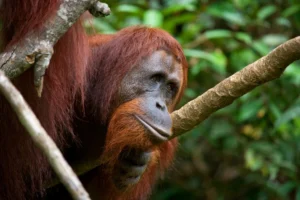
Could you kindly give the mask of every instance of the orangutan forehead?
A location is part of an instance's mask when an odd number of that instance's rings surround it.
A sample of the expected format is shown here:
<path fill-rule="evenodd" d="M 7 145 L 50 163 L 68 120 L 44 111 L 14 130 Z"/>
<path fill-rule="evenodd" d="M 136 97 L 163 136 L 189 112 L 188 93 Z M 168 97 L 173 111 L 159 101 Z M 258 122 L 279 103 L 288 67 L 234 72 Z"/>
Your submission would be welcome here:
<path fill-rule="evenodd" d="M 150 55 L 150 56 L 144 59 L 143 59 L 142 63 L 150 68 L 154 68 L 153 69 L 157 66 L 164 66 L 168 72 L 180 71 L 182 67 L 180 63 L 179 63 L 174 55 L 167 51 L 163 50 L 158 50 L 154 52 Z"/>

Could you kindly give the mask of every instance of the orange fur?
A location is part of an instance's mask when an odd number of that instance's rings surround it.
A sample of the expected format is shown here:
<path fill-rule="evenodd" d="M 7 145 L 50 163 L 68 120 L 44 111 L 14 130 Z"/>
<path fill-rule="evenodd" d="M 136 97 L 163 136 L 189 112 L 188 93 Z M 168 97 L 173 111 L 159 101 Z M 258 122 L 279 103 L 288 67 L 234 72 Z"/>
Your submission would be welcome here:
<path fill-rule="evenodd" d="M 163 50 L 171 54 L 176 61 L 181 64 L 182 75 L 182 81 L 177 96 L 173 99 L 173 103 L 167 108 L 171 113 L 182 96 L 186 84 L 187 76 L 187 62 L 179 43 L 168 33 L 160 29 L 138 26 L 126 28 L 113 35 L 106 35 L 94 36 L 89 39 L 90 48 L 92 48 L 88 75 L 88 82 L 90 86 L 87 92 L 88 109 L 91 114 L 91 118 L 106 127 L 108 131 L 104 133 L 105 137 L 105 144 L 101 150 L 101 157 L 100 155 L 101 166 L 85 175 L 83 180 L 88 191 L 91 195 L 92 199 L 117 200 L 142 200 L 148 198 L 157 179 L 164 175 L 164 171 L 168 169 L 172 163 L 177 144 L 176 139 L 159 144 L 153 144 L 143 126 L 135 119 L 134 114 L 143 115 L 147 115 L 147 113 L 143 113 L 138 95 L 134 100 L 118 105 L 118 90 L 124 77 L 145 58 L 151 55 L 154 51 Z M 152 151 L 150 163 L 138 183 L 125 191 L 119 191 L 115 186 L 113 182 L 113 170 L 123 149 L 128 147 L 135 148 L 147 151 Z M 96 132 L 100 127 L 95 126 L 92 130 Z"/>
<path fill-rule="evenodd" d="M 88 40 L 79 20 L 58 42 L 54 48 L 54 54 L 45 75 L 45 84 L 42 98 L 37 98 L 33 83 L 33 73 L 31 69 L 13 81 L 15 86 L 19 89 L 49 134 L 62 150 L 66 151 L 68 146 L 78 140 L 84 141 L 86 136 L 101 135 L 107 135 L 106 145 L 101 146 L 104 138 L 96 141 L 97 145 L 105 149 L 101 156 L 102 165 L 81 178 L 93 199 L 132 200 L 147 199 L 155 182 L 171 164 L 176 145 L 176 140 L 166 142 L 160 145 L 154 144 L 150 141 L 145 130 L 133 117 L 133 113 L 143 115 L 139 105 L 139 99 L 126 103 L 115 110 L 116 94 L 123 77 L 145 57 L 150 56 L 154 51 L 163 49 L 174 55 L 175 59 L 182 64 L 183 76 L 183 83 L 170 111 L 180 98 L 186 83 L 187 63 L 180 46 L 176 40 L 166 32 L 160 29 L 141 27 L 133 27 L 124 29 L 113 35 L 93 36 Z M 0 95 L 0 144 L 1 148 L 0 155 L 0 199 L 11 199 L 18 200 L 25 199 L 42 198 L 45 190 L 44 186 L 51 178 L 53 174 L 47 160 L 39 150 L 34 145 L 4 97 Z M 19 42 L 31 31 L 41 30 L 45 21 L 52 18 L 61 2 L 60 0 L 2 0 L 0 16 L 4 26 L 1 32 L 2 45 L 1 49 L 7 49 Z M 127 146 L 134 147 L 153 152 L 149 165 L 138 184 L 124 192 L 116 190 L 111 180 L 112 174 L 111 169 L 116 163 L 121 150 Z M 85 100 L 84 111 L 82 104 L 77 103 Z M 91 143 L 90 138 L 87 143 L 88 148 Z M 75 153 L 71 152 L 71 156 L 79 156 Z M 94 134 L 88 135 L 89 130 Z M 80 119 L 75 123 L 78 118 L 84 118 L 84 120 Z M 90 88 L 95 89 L 90 92 Z"/>
<path fill-rule="evenodd" d="M 139 99 L 134 99 L 134 100 L 127 102 L 119 107 L 114 113 L 109 123 L 105 147 L 101 161 L 105 163 L 110 163 L 114 164 L 122 150 L 126 147 L 130 147 L 140 149 L 146 151 L 154 147 L 149 138 L 147 138 L 147 133 L 140 123 L 135 119 L 134 114 L 141 115 L 145 115 L 140 108 Z"/>
<path fill-rule="evenodd" d="M 154 144 L 148 136 L 149 134 L 141 124 L 135 119 L 134 115 L 145 115 L 140 107 L 140 99 L 137 98 L 124 104 L 117 108 L 113 114 L 109 124 L 104 151 L 101 158 L 102 168 L 108 177 L 112 177 L 113 169 L 117 164 L 120 153 L 126 148 L 134 148 L 152 152 L 150 161 L 146 170 L 140 180 L 138 184 L 133 186 L 124 192 L 117 189 L 112 182 L 112 180 L 108 180 L 109 184 L 106 185 L 107 189 L 109 186 L 111 191 L 110 195 L 112 195 L 111 199 L 123 199 L 121 200 L 129 199 L 143 199 L 150 195 L 152 187 L 153 187 L 156 179 L 164 173 L 159 174 L 158 172 L 164 172 L 170 165 L 176 149 L 177 139 L 160 144 Z"/>
<path fill-rule="evenodd" d="M 44 87 L 42 97 L 38 98 L 33 82 L 33 71 L 31 68 L 19 77 L 13 80 L 14 85 L 16 86 L 39 119 L 41 123 L 48 133 L 60 148 L 64 148 L 77 137 L 72 133 L 73 127 L 74 104 L 77 99 L 79 95 L 83 97 L 83 90 L 85 83 L 86 68 L 88 60 L 89 51 L 87 37 L 79 20 L 60 39 L 54 47 L 54 53 L 45 75 Z M 16 200 L 31 199 L 43 193 L 45 184 L 51 179 L 52 171 L 47 160 L 40 150 L 33 143 L 27 132 L 20 123 L 16 115 L 4 97 L 0 93 L 0 144 L 1 148 L 0 153 L 0 200 Z M 2 28 L 1 33 L 2 50 L 6 50 L 16 43 L 22 44 L 22 39 L 32 32 L 42 30 L 44 22 L 55 14 L 61 2 L 60 0 L 1 0 L 0 15 Z"/>
<path fill-rule="evenodd" d="M 89 37 L 89 43 L 90 47 L 96 47 L 103 44 L 103 43 L 108 42 L 112 39 L 113 39 L 113 36 L 115 35 L 111 34 L 105 34 L 101 35 L 96 35 Z"/>

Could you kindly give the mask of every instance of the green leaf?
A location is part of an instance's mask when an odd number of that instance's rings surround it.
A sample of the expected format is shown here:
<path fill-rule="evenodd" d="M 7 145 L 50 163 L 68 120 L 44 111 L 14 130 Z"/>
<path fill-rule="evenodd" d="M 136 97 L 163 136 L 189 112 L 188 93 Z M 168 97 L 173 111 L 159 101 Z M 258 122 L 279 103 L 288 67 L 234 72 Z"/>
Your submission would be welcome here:
<path fill-rule="evenodd" d="M 246 167 L 253 171 L 259 170 L 263 165 L 263 161 L 261 157 L 256 155 L 255 154 L 253 150 L 252 149 L 248 149 L 245 154 Z"/>
<path fill-rule="evenodd" d="M 185 95 L 189 98 L 193 99 L 193 98 L 197 97 L 197 93 L 192 89 L 190 88 L 186 88 L 185 93 Z"/>
<path fill-rule="evenodd" d="M 210 30 L 205 32 L 204 35 L 207 39 L 212 39 L 225 38 L 232 37 L 232 35 L 231 31 L 219 29 L 220 30 L 216 29 L 218 30 Z"/>
<path fill-rule="evenodd" d="M 184 24 L 189 21 L 193 21 L 196 17 L 196 15 L 192 13 L 185 13 L 187 14 L 182 14 L 172 18 L 170 18 L 166 21 L 165 22 L 164 26 L 162 27 L 166 30 L 170 32 L 174 32 L 174 28 L 178 25 Z"/>
<path fill-rule="evenodd" d="M 211 15 L 217 17 L 224 19 L 224 20 L 237 25 L 243 26 L 246 24 L 246 20 L 242 14 L 236 9 L 235 9 L 233 5 L 228 2 L 218 2 L 208 7 L 206 12 Z"/>
<path fill-rule="evenodd" d="M 257 59 L 257 57 L 253 50 L 246 48 L 245 49 L 241 49 L 237 51 L 233 51 L 231 54 L 230 58 L 230 62 L 232 66 L 236 71 L 241 69 L 248 65 L 250 63 L 251 63 Z"/>
<path fill-rule="evenodd" d="M 149 10 L 144 13 L 143 23 L 146 25 L 148 25 L 152 27 L 161 27 L 163 23 L 163 16 L 161 12 L 157 10 Z"/>
<path fill-rule="evenodd" d="M 300 116 L 300 106 L 296 106 L 298 107 L 293 107 L 289 109 L 284 113 L 281 116 L 281 117 L 276 120 L 275 125 L 275 129 L 277 129 L 281 126 L 280 125 L 287 123 L 293 119 Z"/>
<path fill-rule="evenodd" d="M 183 11 L 187 11 L 191 12 L 196 10 L 196 7 L 194 5 L 190 4 L 172 4 L 171 6 L 167 7 L 166 8 L 162 10 L 162 12 L 164 16 L 171 15 L 175 13 L 177 13 Z"/>
<path fill-rule="evenodd" d="M 217 50 L 215 52 L 209 53 L 200 50 L 190 49 L 184 49 L 185 56 L 189 57 L 200 58 L 204 59 L 208 61 L 214 65 L 210 66 L 219 73 L 224 75 L 226 72 L 226 67 L 227 59 L 223 53 L 221 51 Z"/>
<path fill-rule="evenodd" d="M 225 55 L 224 56 L 223 52 L 217 49 L 217 50 L 212 53 L 212 54 L 214 57 L 214 63 L 213 61 L 214 65 L 211 67 L 213 68 L 219 73 L 222 75 L 225 75 L 226 73 L 226 69 L 227 59 Z"/>
<path fill-rule="evenodd" d="M 261 41 L 255 41 L 252 45 L 254 49 L 260 53 L 261 55 L 265 55 L 270 51 L 270 47 L 263 42 Z"/>
<path fill-rule="evenodd" d="M 260 100 L 253 100 L 243 104 L 239 110 L 237 117 L 239 122 L 243 122 L 243 121 L 252 119 L 257 116 L 256 115 L 256 114 L 262 106 L 262 101 Z"/>
<path fill-rule="evenodd" d="M 116 9 L 117 12 L 123 12 L 133 14 L 140 14 L 144 11 L 142 9 L 136 6 L 127 4 L 120 4 Z"/>
<path fill-rule="evenodd" d="M 247 44 L 251 44 L 252 42 L 252 37 L 247 33 L 241 32 L 239 32 L 235 34 L 235 37 L 240 40 L 246 43 Z"/>
<path fill-rule="evenodd" d="M 259 12 L 257 14 L 257 18 L 262 21 L 271 15 L 276 12 L 277 9 L 276 6 L 272 5 L 267 5 L 269 6 L 266 6 L 259 10 Z"/>
<path fill-rule="evenodd" d="M 262 42 L 263 42 L 268 45 L 271 46 L 277 46 L 283 43 L 288 40 L 288 37 L 280 34 L 269 34 L 262 37 Z"/>
<path fill-rule="evenodd" d="M 205 62 L 201 62 L 200 60 L 200 62 L 193 66 L 191 66 L 190 73 L 191 71 L 191 75 L 195 76 L 200 73 L 200 71 L 206 67 L 207 66 L 203 63 Z"/>
<path fill-rule="evenodd" d="M 271 112 L 275 117 L 276 118 L 280 118 L 281 116 L 281 112 L 277 105 L 272 102 L 271 103 L 270 101 L 269 106 Z"/>
<path fill-rule="evenodd" d="M 230 126 L 227 122 L 223 121 L 220 121 L 218 124 L 218 126 L 213 126 L 210 131 L 211 133 L 209 137 L 214 141 L 215 140 L 223 138 L 226 139 L 228 137 L 228 133 L 230 133 L 234 131 L 232 126 Z"/>
<path fill-rule="evenodd" d="M 275 180 L 275 178 L 276 178 L 279 171 L 279 168 L 274 165 L 272 165 L 272 164 L 268 166 L 268 172 L 271 180 Z"/>
<path fill-rule="evenodd" d="M 283 26 L 287 27 L 292 28 L 292 23 L 288 18 L 278 17 L 276 20 L 276 24 L 280 26 Z"/>
<path fill-rule="evenodd" d="M 282 14 L 283 17 L 288 17 L 295 14 L 300 11 L 300 6 L 299 4 L 297 5 L 293 5 L 283 11 Z"/>
<path fill-rule="evenodd" d="M 284 76 L 289 76 L 287 77 L 291 78 L 291 82 L 294 84 L 299 86 L 300 84 L 300 75 L 299 77 L 300 72 L 300 68 L 299 63 L 295 62 L 291 64 L 290 64 L 288 68 L 287 67 L 284 73 Z"/>

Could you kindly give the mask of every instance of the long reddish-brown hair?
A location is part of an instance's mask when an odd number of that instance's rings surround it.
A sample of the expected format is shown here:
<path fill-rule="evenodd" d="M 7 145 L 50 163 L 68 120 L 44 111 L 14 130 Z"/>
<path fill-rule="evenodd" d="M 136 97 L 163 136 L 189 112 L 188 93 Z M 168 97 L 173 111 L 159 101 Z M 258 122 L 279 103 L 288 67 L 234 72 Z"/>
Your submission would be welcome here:
<path fill-rule="evenodd" d="M 149 140 L 147 132 L 133 116 L 134 114 L 145 115 L 140 108 L 140 99 L 137 97 L 132 100 L 119 105 L 115 102 L 120 83 L 126 74 L 133 68 L 138 66 L 139 62 L 151 55 L 155 51 L 160 50 L 164 50 L 173 55 L 182 68 L 183 74 L 179 95 L 175 99 L 176 104 L 181 97 L 186 84 L 187 74 L 187 63 L 179 43 L 168 33 L 160 29 L 138 26 L 123 29 L 114 35 L 96 36 L 90 38 L 90 44 L 92 48 L 92 54 L 89 66 L 90 68 L 88 81 L 93 84 L 89 86 L 87 104 L 91 105 L 90 111 L 94 112 L 94 116 L 100 119 L 104 125 L 109 123 L 103 155 L 99 158 L 102 164 L 97 172 L 99 178 L 94 178 L 94 185 L 90 185 L 93 197 L 115 200 L 146 199 L 150 194 L 155 182 L 171 164 L 177 144 L 177 140 L 173 139 L 162 144 L 154 144 Z M 131 186 L 125 191 L 119 191 L 115 186 L 112 179 L 114 175 L 113 169 L 118 163 L 121 152 L 127 147 L 132 148 L 136 148 L 142 151 L 152 151 L 151 160 L 147 167 L 138 184 Z M 97 188 L 93 186 L 98 184 Z"/>
<path fill-rule="evenodd" d="M 76 95 L 82 91 L 85 80 L 85 69 L 87 65 L 88 49 L 87 39 L 79 21 L 58 41 L 54 48 L 54 53 L 45 75 L 43 94 L 41 98 L 38 98 L 34 87 L 32 69 L 30 69 L 19 77 L 14 80 L 14 85 L 18 88 L 37 116 L 48 133 L 60 147 L 66 145 L 68 140 L 75 137 L 72 133 L 72 123 L 73 107 Z M 0 153 L 0 199 L 13 199 L 15 200 L 30 199 L 34 198 L 28 194 L 32 194 L 42 192 L 45 184 L 50 178 L 51 170 L 47 161 L 40 151 L 35 146 L 24 129 L 19 122 L 14 112 L 0 93 L 0 144 L 1 148 Z M 32 31 L 41 30 L 45 21 L 54 15 L 60 4 L 61 0 L 1 0 L 0 15 L 2 23 L 1 38 L 1 49 L 6 50 L 15 44 L 22 45 L 22 39 Z"/>
<path fill-rule="evenodd" d="M 110 116 L 114 103 L 115 96 L 119 85 L 125 74 L 133 68 L 136 64 L 156 50 L 162 49 L 172 53 L 182 65 L 184 74 L 183 80 L 186 84 L 186 73 L 187 63 L 180 46 L 177 41 L 166 32 L 155 28 L 137 27 L 127 28 L 114 35 L 101 37 L 107 42 L 98 41 L 98 47 L 88 45 L 88 41 L 79 20 L 58 42 L 54 48 L 54 54 L 45 75 L 43 95 L 38 99 L 33 83 L 33 70 L 29 70 L 13 81 L 35 113 L 48 133 L 61 148 L 65 147 L 72 140 L 76 138 L 72 131 L 74 112 L 74 105 L 78 95 L 83 95 L 84 88 L 91 88 L 87 92 L 88 97 L 85 104 L 96 110 L 95 115 L 105 123 Z M 44 191 L 44 187 L 52 173 L 47 160 L 35 146 L 5 99 L 0 95 L 0 175 L 0 199 L 11 199 L 18 200 L 34 198 Z M 41 30 L 45 21 L 51 18 L 56 12 L 60 4 L 61 0 L 1 0 L 0 16 L 2 21 L 1 40 L 1 49 L 6 50 L 16 43 L 22 45 L 22 39 L 32 31 Z M 109 190 L 105 184 L 95 189 L 98 194 L 110 198 L 129 199 L 133 198 L 142 199 L 149 194 L 154 183 L 156 171 L 162 171 L 168 167 L 172 159 L 175 150 L 176 140 L 164 143 L 158 147 L 160 166 L 153 165 L 147 170 L 139 184 L 135 186 L 133 193 L 120 194 L 112 195 L 113 190 Z M 91 177 L 100 180 L 111 179 L 103 174 L 99 177 Z M 89 65 L 88 79 L 86 79 L 86 69 Z M 88 51 L 92 47 L 92 52 Z"/>
<path fill-rule="evenodd" d="M 155 28 L 150 28 L 142 26 L 136 26 L 123 29 L 115 34 L 106 39 L 106 42 L 103 42 L 99 48 L 95 47 L 92 50 L 93 57 L 97 57 L 97 60 L 93 60 L 91 64 L 91 70 L 89 73 L 89 78 L 96 88 L 92 87 L 92 98 L 88 98 L 94 103 L 90 103 L 98 107 L 91 109 L 97 112 L 96 116 L 101 116 L 101 121 L 105 124 L 112 113 L 111 107 L 106 105 L 114 105 L 115 96 L 121 81 L 126 74 L 128 72 L 134 67 L 144 58 L 151 55 L 155 50 L 164 50 L 174 55 L 177 61 L 182 64 L 184 75 L 182 80 L 184 84 L 186 83 L 187 73 L 187 62 L 180 45 L 170 34 L 163 30 Z M 180 99 L 182 94 L 178 95 Z"/>

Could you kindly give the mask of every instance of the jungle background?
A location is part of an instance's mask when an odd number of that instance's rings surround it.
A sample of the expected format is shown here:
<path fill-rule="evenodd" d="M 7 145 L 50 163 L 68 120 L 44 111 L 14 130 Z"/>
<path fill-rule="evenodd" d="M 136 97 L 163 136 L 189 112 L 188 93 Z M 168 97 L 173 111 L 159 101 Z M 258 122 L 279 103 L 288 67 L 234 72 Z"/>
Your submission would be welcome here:
<path fill-rule="evenodd" d="M 295 62 L 286 70 L 281 78 L 264 85 L 245 95 L 231 105 L 215 113 L 199 126 L 179 138 L 180 144 L 173 168 L 165 175 L 165 179 L 158 184 L 151 200 L 183 200 L 206 199 L 210 200 L 253 199 L 295 199 L 300 200 L 300 70 L 300 62 Z M 265 55 L 278 45 L 294 37 L 299 36 L 300 28 L 300 0 L 224 0 L 220 1 L 214 0 L 117 0 L 107 2 L 112 10 L 111 16 L 104 18 L 95 19 L 86 23 L 87 32 L 112 33 L 125 27 L 133 25 L 143 25 L 162 28 L 174 36 L 182 45 L 189 64 L 189 82 L 181 105 L 198 96 L 225 78 Z"/>

